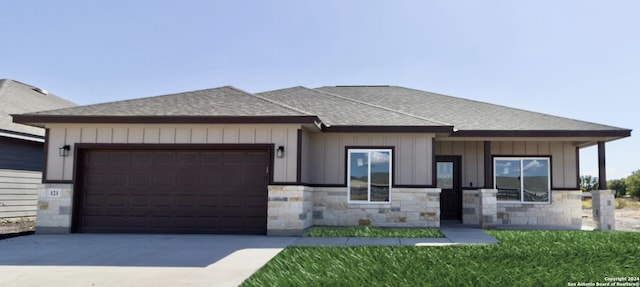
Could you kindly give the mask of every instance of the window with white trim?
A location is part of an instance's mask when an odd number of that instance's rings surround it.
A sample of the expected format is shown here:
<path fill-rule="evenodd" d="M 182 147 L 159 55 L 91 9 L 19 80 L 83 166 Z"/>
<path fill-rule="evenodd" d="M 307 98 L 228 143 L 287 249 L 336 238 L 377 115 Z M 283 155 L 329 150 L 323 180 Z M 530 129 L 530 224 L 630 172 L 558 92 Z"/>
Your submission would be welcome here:
<path fill-rule="evenodd" d="M 392 181 L 392 149 L 348 149 L 348 156 L 347 176 L 348 198 L 349 202 L 378 203 L 390 202 L 390 197 Z"/>
<path fill-rule="evenodd" d="M 498 189 L 497 200 L 503 202 L 543 203 L 548 203 L 550 199 L 550 188 L 551 184 L 550 167 L 550 158 L 546 157 L 496 157 L 494 160 L 494 189 Z"/>

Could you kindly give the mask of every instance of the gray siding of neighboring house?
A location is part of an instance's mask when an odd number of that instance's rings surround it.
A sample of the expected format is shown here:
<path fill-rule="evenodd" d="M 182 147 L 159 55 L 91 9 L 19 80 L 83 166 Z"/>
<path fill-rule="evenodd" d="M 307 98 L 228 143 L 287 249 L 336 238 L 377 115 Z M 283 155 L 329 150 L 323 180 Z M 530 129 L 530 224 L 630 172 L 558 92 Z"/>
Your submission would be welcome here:
<path fill-rule="evenodd" d="M 0 218 L 9 218 L 32 217 L 36 216 L 38 193 L 38 188 L 42 178 L 43 152 L 43 144 L 41 143 L 20 140 L 7 138 L 0 138 Z"/>
<path fill-rule="evenodd" d="M 43 155 L 44 147 L 43 143 L 34 142 L 16 139 L 0 137 L 0 169 L 35 171 L 42 171 L 43 163 Z"/>

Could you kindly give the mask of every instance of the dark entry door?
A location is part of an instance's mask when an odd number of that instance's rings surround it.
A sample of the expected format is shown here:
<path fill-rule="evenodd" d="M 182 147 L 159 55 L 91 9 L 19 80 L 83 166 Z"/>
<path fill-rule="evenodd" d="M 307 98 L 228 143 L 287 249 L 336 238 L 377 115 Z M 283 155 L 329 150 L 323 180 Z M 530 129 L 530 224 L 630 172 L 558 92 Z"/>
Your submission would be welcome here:
<path fill-rule="evenodd" d="M 440 197 L 441 220 L 462 220 L 462 194 L 461 185 L 460 164 L 461 160 L 460 156 L 437 156 L 436 161 L 437 187 L 441 188 L 442 190 Z"/>

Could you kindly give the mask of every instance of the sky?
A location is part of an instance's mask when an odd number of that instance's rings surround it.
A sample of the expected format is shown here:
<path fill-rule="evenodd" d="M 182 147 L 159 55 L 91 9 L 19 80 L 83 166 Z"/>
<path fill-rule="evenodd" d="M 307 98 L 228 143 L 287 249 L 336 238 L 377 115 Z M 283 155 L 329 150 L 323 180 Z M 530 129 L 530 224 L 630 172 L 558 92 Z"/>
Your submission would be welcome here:
<path fill-rule="evenodd" d="M 2 6 L 0 52 L 0 78 L 12 79 L 36 86 L 81 105 L 152 96 L 231 85 L 249 92 L 259 92 L 296 86 L 316 87 L 338 85 L 396 85 L 640 131 L 640 116 L 637 111 L 640 90 L 640 1 L 464 1 L 257 1 L 166 1 L 162 0 L 56 1 L 3 1 Z M 632 137 L 607 143 L 607 179 L 623 178 L 640 169 L 640 139 L 632 131 Z M 597 175 L 597 148 L 581 149 L 581 174 Z"/>

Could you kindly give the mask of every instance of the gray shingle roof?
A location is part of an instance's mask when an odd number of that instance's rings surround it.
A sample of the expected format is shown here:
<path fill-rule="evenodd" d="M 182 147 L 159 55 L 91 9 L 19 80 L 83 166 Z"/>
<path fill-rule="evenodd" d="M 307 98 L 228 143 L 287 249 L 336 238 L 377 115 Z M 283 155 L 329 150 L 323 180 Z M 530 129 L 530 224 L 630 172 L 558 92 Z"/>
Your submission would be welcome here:
<path fill-rule="evenodd" d="M 224 87 L 151 97 L 112 102 L 35 113 L 31 115 L 66 116 L 191 116 L 303 116 L 309 115 L 260 98 L 254 95 L 229 86 Z"/>
<path fill-rule="evenodd" d="M 373 104 L 387 107 L 391 109 L 427 118 L 452 125 L 458 130 L 492 130 L 496 131 L 535 130 L 539 131 L 550 130 L 573 131 L 625 130 L 619 128 L 560 117 L 476 101 L 394 86 L 337 86 L 335 87 L 323 87 L 316 89 L 322 91 Z"/>
<path fill-rule="evenodd" d="M 368 104 L 323 92 L 302 87 L 291 88 L 261 93 L 257 94 L 271 100 L 293 106 L 310 114 L 317 115 L 325 125 L 330 126 L 443 126 L 444 124 L 416 116 L 409 115 L 404 113 Z"/>
<path fill-rule="evenodd" d="M 28 134 L 39 136 L 44 136 L 44 130 L 40 128 L 14 123 L 12 120 L 11 114 L 29 113 L 39 111 L 76 106 L 71 102 L 41 90 L 35 87 L 9 79 L 2 79 L 0 82 L 0 130 L 11 132 Z"/>
<path fill-rule="evenodd" d="M 457 129 L 456 136 L 486 136 L 494 132 L 496 136 L 602 136 L 610 138 L 630 136 L 630 130 L 554 116 L 395 86 L 341 86 L 312 89 L 297 87 L 252 94 L 228 86 L 219 88 L 62 109 L 15 116 L 17 121 L 33 124 L 48 122 L 124 122 L 135 119 L 150 123 L 158 122 L 214 122 L 224 118 L 231 122 L 264 122 L 262 117 L 271 117 L 272 122 L 299 122 L 309 123 L 319 119 L 328 131 L 379 131 L 388 130 L 413 132 L 426 131 L 449 133 Z M 574 132 L 567 135 L 566 131 Z"/>

